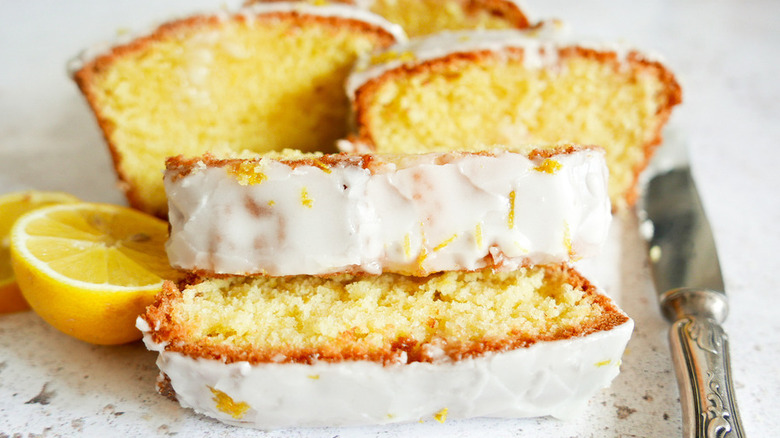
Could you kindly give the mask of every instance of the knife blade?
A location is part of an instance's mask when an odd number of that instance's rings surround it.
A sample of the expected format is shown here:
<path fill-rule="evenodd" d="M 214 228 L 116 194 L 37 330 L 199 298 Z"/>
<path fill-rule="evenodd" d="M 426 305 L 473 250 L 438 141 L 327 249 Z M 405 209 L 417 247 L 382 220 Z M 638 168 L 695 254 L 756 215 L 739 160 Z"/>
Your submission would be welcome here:
<path fill-rule="evenodd" d="M 649 169 L 649 178 L 644 185 L 638 205 L 641 231 L 648 243 L 651 274 L 658 294 L 662 313 L 672 324 L 669 335 L 670 347 L 681 398 L 683 421 L 683 437 L 688 438 L 731 437 L 738 438 L 744 436 L 732 382 L 727 334 L 721 326 L 728 313 L 728 304 L 713 236 L 692 176 L 684 143 L 679 141 L 668 141 L 658 151 Z"/>

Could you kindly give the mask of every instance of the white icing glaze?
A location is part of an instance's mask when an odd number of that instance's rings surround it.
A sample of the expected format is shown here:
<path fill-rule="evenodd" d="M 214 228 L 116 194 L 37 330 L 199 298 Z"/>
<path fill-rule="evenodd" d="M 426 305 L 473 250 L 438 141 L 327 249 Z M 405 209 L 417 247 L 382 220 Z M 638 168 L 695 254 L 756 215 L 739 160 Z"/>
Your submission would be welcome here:
<path fill-rule="evenodd" d="M 346 87 L 349 97 L 354 100 L 356 90 L 371 80 L 403 65 L 413 65 L 459 53 L 486 51 L 501 53 L 511 48 L 523 48 L 523 62 L 525 67 L 531 69 L 548 68 L 557 65 L 559 50 L 566 47 L 582 47 L 604 52 L 614 52 L 619 60 L 625 60 L 633 48 L 623 43 L 576 41 L 569 39 L 567 27 L 561 21 L 548 21 L 538 28 L 518 30 L 479 30 L 443 32 L 399 43 L 376 53 L 363 56 L 356 64 L 347 81 Z M 394 54 L 382 62 L 373 62 L 377 59 L 383 59 L 382 54 Z M 648 60 L 656 57 L 644 55 Z"/>
<path fill-rule="evenodd" d="M 633 329 L 631 320 L 610 330 L 564 340 L 537 343 L 528 347 L 461 360 L 432 363 L 418 362 L 386 365 L 367 361 L 348 361 L 336 363 L 290 364 L 237 362 L 226 364 L 221 361 L 190 357 L 165 350 L 165 346 L 152 342 L 149 325 L 139 317 L 137 326 L 143 332 L 146 348 L 160 352 L 156 365 L 167 375 L 181 405 L 230 424 L 266 429 L 301 426 L 343 426 L 428 420 L 445 412 L 448 419 L 479 417 L 527 417 L 551 415 L 563 419 L 578 415 L 592 396 L 611 382 L 619 372 L 620 359 Z M 214 393 L 210 388 L 221 391 L 235 403 L 245 403 L 247 410 L 236 417 L 217 408 Z"/>
<path fill-rule="evenodd" d="M 271 3 L 258 3 L 244 7 L 234 12 L 224 10 L 200 13 L 199 15 L 208 15 L 217 17 L 225 22 L 234 16 L 243 16 L 250 22 L 258 15 L 281 12 L 295 12 L 299 14 L 326 17 L 333 17 L 361 21 L 380 28 L 391 34 L 399 43 L 407 40 L 406 34 L 400 26 L 362 8 L 344 4 L 336 4 L 314 5 L 303 2 L 273 2 Z M 115 47 L 127 44 L 136 39 L 150 35 L 157 30 L 158 26 L 154 26 L 144 30 L 120 35 L 114 41 L 97 44 L 83 51 L 78 55 L 70 60 L 67 65 L 67 71 L 71 77 L 86 64 L 99 56 L 109 53 Z"/>
<path fill-rule="evenodd" d="M 569 260 L 571 249 L 578 258 L 596 254 L 604 242 L 611 219 L 604 154 L 601 149 L 584 149 L 551 157 L 561 167 L 552 174 L 536 168 L 544 159 L 529 160 L 525 155 L 498 150 L 488 155 L 461 153 L 435 153 L 409 156 L 395 161 L 375 155 L 369 170 L 357 165 L 335 165 L 327 170 L 315 165 L 290 166 L 277 160 L 263 159 L 258 163 L 266 179 L 257 184 L 243 185 L 224 167 L 198 167 L 184 177 L 168 170 L 164 181 L 169 203 L 170 236 L 167 246 L 169 261 L 177 268 L 227 274 L 316 275 L 349 270 L 372 273 L 391 272 L 420 275 L 447 270 L 471 270 L 489 266 L 512 270 L 525 263 L 541 264 Z"/>

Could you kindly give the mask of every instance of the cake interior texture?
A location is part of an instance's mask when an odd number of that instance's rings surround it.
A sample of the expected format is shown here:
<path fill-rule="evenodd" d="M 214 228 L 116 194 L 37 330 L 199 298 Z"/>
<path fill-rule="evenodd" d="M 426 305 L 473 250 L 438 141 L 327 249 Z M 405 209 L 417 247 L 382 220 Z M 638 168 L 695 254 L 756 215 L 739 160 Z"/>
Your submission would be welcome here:
<path fill-rule="evenodd" d="M 170 283 L 144 316 L 155 330 L 156 342 L 167 342 L 170 349 L 196 357 L 215 358 L 229 362 L 246 360 L 251 363 L 280 362 L 310 363 L 316 361 L 368 360 L 388 363 L 431 362 L 442 358 L 456 360 L 492 352 L 526 347 L 536 342 L 570 338 L 612 328 L 629 319 L 575 271 L 562 265 L 547 265 L 496 273 L 489 270 L 470 272 L 449 272 L 418 278 L 389 274 L 374 276 L 343 275 L 328 277 L 301 276 L 287 277 L 232 277 L 206 280 L 179 290 Z"/>
<path fill-rule="evenodd" d="M 515 6 L 504 1 L 476 0 L 415 0 L 411 1 L 395 0 L 373 0 L 370 10 L 402 26 L 410 37 L 431 34 L 443 30 L 528 28 L 528 20 Z"/>
<path fill-rule="evenodd" d="M 360 4 L 365 3 L 368 10 L 381 16 L 392 22 L 400 25 L 410 37 L 427 35 L 446 30 L 479 29 L 504 29 L 515 28 L 522 29 L 530 26 L 528 19 L 513 0 L 372 0 L 367 2 L 348 0 L 334 0 L 339 3 Z M 246 4 L 274 1 L 281 0 L 248 0 Z M 305 0 L 309 3 L 321 4 L 324 0 Z"/>
<path fill-rule="evenodd" d="M 522 49 L 500 54 L 485 52 L 461 54 L 391 71 L 357 90 L 356 115 L 362 140 L 374 146 L 378 152 L 415 152 L 437 150 L 483 149 L 500 143 L 509 147 L 531 144 L 541 145 L 568 142 L 603 146 L 607 152 L 607 164 L 610 171 L 609 194 L 614 203 L 634 200 L 633 187 L 639 170 L 644 167 L 654 145 L 660 142 L 660 131 L 667 119 L 672 106 L 679 102 L 679 88 L 670 73 L 656 63 L 624 60 L 582 49 L 566 49 L 560 53 L 560 64 L 553 68 L 525 68 Z"/>
<path fill-rule="evenodd" d="M 161 175 L 165 157 L 181 154 L 189 156 L 199 155 L 207 151 L 240 150 L 264 151 L 291 148 L 306 150 L 335 150 L 333 143 L 347 133 L 348 100 L 343 90 L 343 83 L 356 56 L 394 41 L 389 34 L 365 29 L 363 23 L 302 15 L 293 20 L 276 13 L 249 18 L 241 15 L 228 19 L 197 17 L 165 25 L 150 36 L 135 41 L 98 58 L 74 76 L 90 102 L 111 148 L 120 178 L 130 186 L 128 196 L 132 205 L 157 215 L 165 215 L 165 203 Z"/>

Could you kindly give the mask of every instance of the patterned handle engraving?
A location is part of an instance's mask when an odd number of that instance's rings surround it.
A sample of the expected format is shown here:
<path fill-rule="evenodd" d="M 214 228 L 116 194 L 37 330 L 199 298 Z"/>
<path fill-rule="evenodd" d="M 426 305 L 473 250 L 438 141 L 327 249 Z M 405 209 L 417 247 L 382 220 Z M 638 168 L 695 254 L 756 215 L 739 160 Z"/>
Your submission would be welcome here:
<path fill-rule="evenodd" d="M 684 436 L 690 438 L 740 438 L 744 437 L 739 418 L 730 372 L 727 335 L 719 324 L 709 318 L 687 317 L 678 321 L 673 325 L 670 335 L 673 357 L 680 387 L 681 400 L 683 405 Z"/>

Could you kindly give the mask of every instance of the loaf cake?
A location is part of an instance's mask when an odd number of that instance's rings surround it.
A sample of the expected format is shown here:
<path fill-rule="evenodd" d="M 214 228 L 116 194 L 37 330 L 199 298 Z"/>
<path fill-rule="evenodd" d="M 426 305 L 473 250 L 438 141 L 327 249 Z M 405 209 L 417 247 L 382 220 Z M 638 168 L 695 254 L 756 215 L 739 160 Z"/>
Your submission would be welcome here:
<path fill-rule="evenodd" d="M 307 0 L 308 3 L 320 4 L 325 3 L 340 3 L 351 4 L 366 9 L 402 26 L 409 37 L 414 37 L 435 33 L 445 30 L 478 29 L 506 29 L 513 28 L 522 29 L 530 26 L 529 20 L 516 2 L 512 0 L 332 0 Z M 252 4 L 277 0 L 249 0 L 244 4 Z"/>
<path fill-rule="evenodd" d="M 197 15 L 169 22 L 139 36 L 132 36 L 115 44 L 86 51 L 68 67 L 94 113 L 110 149 L 122 189 L 133 207 L 158 216 L 165 216 L 167 207 L 161 177 L 165 158 L 179 154 L 194 156 L 209 151 L 251 150 L 264 151 L 292 147 L 305 150 L 335 149 L 334 142 L 347 133 L 349 103 L 344 91 L 344 81 L 357 56 L 406 38 L 401 28 L 363 9 L 342 5 L 314 6 L 303 3 L 257 4 L 237 11 Z"/>
<path fill-rule="evenodd" d="M 348 91 L 353 104 L 355 140 L 341 150 L 387 153 L 493 148 L 498 143 L 511 148 L 529 143 L 554 145 L 563 142 L 600 145 L 606 149 L 607 164 L 610 171 L 609 191 L 613 205 L 620 207 L 635 202 L 637 179 L 661 139 L 661 132 L 674 106 L 681 102 L 681 90 L 673 75 L 661 62 L 634 49 L 615 45 L 564 42 L 552 32 L 488 31 L 444 33 L 399 44 L 362 59 L 348 79 Z"/>
<path fill-rule="evenodd" d="M 564 418 L 578 414 L 596 392 L 607 385 L 618 374 L 621 357 L 634 323 L 574 270 L 563 265 L 544 265 L 503 272 L 447 272 L 424 277 L 409 277 L 395 274 L 273 277 L 232 277 L 205 280 L 180 287 L 170 282 L 137 322 L 149 350 L 159 351 L 159 390 L 196 411 L 227 423 L 265 429 L 298 426 L 340 426 L 477 417 L 518 417 L 551 415 Z"/>
<path fill-rule="evenodd" d="M 169 205 L 170 235 L 167 245 L 168 258 L 174 267 L 204 275 L 224 274 L 247 275 L 320 275 L 340 272 L 395 273 L 419 276 L 450 270 L 473 270 L 485 267 L 507 270 L 523 265 L 559 262 L 597 254 L 606 238 L 611 218 L 603 149 L 563 146 L 556 150 L 532 151 L 528 155 L 498 150 L 478 153 L 453 152 L 412 155 L 312 155 L 291 159 L 219 159 L 209 156 L 187 159 L 178 156 L 167 160 L 165 184 Z"/>

